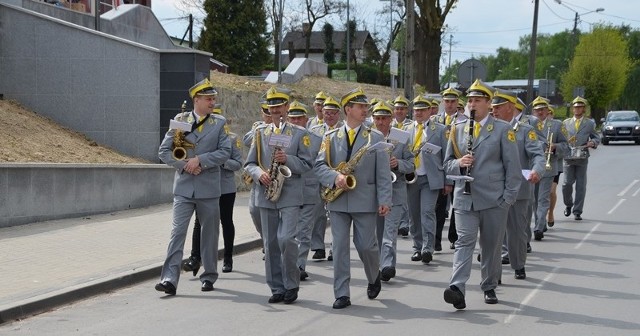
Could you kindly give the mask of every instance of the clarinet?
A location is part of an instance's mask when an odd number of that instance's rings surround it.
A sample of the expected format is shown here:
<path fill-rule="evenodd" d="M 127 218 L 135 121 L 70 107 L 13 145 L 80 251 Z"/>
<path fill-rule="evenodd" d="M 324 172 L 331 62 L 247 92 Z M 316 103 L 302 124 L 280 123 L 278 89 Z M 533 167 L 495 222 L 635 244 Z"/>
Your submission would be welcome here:
<path fill-rule="evenodd" d="M 471 110 L 470 113 L 469 124 L 469 128 L 467 142 L 467 149 L 466 153 L 474 155 L 472 151 L 474 132 L 475 110 Z M 471 195 L 471 183 L 469 180 L 465 180 L 463 195 Z M 466 172 L 465 174 L 467 177 L 471 177 L 471 166 L 465 168 Z"/>

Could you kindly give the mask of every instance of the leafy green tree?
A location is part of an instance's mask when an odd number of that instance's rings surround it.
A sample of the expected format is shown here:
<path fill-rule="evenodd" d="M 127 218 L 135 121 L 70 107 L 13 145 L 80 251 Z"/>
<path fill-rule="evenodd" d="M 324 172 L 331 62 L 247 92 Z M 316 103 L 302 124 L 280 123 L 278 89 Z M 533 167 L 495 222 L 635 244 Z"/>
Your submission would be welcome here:
<path fill-rule="evenodd" d="M 624 25 L 619 29 L 629 44 L 629 56 L 633 63 L 625 89 L 620 97 L 611 107 L 613 109 L 638 109 L 640 106 L 640 87 L 636 84 L 640 82 L 640 30 L 633 30 L 628 26 Z"/>
<path fill-rule="evenodd" d="M 260 73 L 270 60 L 266 35 L 266 15 L 263 5 L 263 1 L 257 0 L 238 0 L 234 1 L 216 0 L 204 0 L 204 9 L 207 14 L 204 20 L 204 24 L 198 48 L 212 53 L 214 58 L 228 65 L 231 73 L 242 75 L 255 75 Z"/>
<path fill-rule="evenodd" d="M 325 43 L 325 49 L 323 59 L 324 57 L 324 62 L 329 63 L 327 64 L 332 64 L 336 62 L 335 53 L 335 49 L 333 41 L 334 27 L 329 23 L 325 23 L 322 30 L 323 34 L 323 38 Z"/>
<path fill-rule="evenodd" d="M 350 20 L 348 24 L 345 24 L 345 31 L 349 36 L 349 46 L 351 62 L 357 59 L 354 54 L 353 47 L 353 43 L 355 39 L 356 33 L 356 20 Z M 343 43 L 341 57 L 341 62 L 346 64 L 347 60 L 347 37 L 346 34 Z"/>
<path fill-rule="evenodd" d="M 582 35 L 576 48 L 574 57 L 570 62 L 568 71 L 563 75 L 561 89 L 565 100 L 571 100 L 573 96 L 573 90 L 577 87 L 585 87 L 585 98 L 589 100 L 591 107 L 591 114 L 597 120 L 604 116 L 605 108 L 620 97 L 626 85 L 632 62 L 629 57 L 628 43 L 623 37 L 620 31 L 610 26 L 597 25 L 591 33 Z"/>

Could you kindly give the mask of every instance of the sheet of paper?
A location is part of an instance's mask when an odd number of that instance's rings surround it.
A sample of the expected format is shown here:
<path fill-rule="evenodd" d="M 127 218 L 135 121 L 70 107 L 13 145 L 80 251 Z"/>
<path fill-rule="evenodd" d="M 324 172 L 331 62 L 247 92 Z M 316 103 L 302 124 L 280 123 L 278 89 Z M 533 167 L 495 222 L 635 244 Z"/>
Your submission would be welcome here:
<path fill-rule="evenodd" d="M 458 181 L 470 181 L 470 182 L 474 181 L 474 178 L 472 176 L 460 175 L 446 175 L 446 178 L 451 180 Z"/>
<path fill-rule="evenodd" d="M 276 134 L 272 133 L 269 140 L 269 146 L 275 146 L 283 148 L 287 148 L 289 147 L 291 142 L 292 136 L 284 134 Z"/>
<path fill-rule="evenodd" d="M 169 128 L 172 129 L 181 130 L 186 132 L 190 132 L 192 129 L 192 124 L 190 123 L 178 121 L 172 119 L 170 122 Z"/>
<path fill-rule="evenodd" d="M 526 180 L 527 179 L 528 179 L 531 172 L 531 170 L 526 169 L 522 169 L 522 174 Z"/>
<path fill-rule="evenodd" d="M 410 136 L 410 133 L 406 131 L 393 127 L 390 130 L 388 137 L 388 140 L 394 141 L 405 144 L 407 143 Z"/>
<path fill-rule="evenodd" d="M 370 145 L 369 152 L 379 151 L 390 150 L 392 149 L 394 145 L 390 143 L 384 142 L 378 142 L 371 146 Z"/>
<path fill-rule="evenodd" d="M 429 154 L 436 154 L 440 152 L 441 148 L 442 147 L 429 143 L 425 143 L 421 149 L 421 151 L 422 151 Z"/>

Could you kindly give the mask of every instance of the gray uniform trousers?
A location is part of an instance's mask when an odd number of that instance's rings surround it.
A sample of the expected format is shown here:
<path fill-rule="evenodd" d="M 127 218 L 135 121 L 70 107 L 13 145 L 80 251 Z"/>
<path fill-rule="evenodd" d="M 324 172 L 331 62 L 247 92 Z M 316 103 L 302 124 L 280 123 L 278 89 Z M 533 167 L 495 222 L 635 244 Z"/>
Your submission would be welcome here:
<path fill-rule="evenodd" d="M 173 217 L 171 237 L 168 247 L 167 254 L 161 273 L 161 282 L 167 281 L 178 287 L 179 278 L 181 273 L 180 267 L 183 256 L 184 245 L 189 224 L 194 211 L 195 210 L 201 224 L 201 230 L 200 247 L 201 259 L 204 271 L 200 276 L 200 282 L 208 280 L 214 284 L 218 277 L 217 266 L 220 215 L 219 208 L 219 198 L 214 198 L 196 199 L 175 195 L 173 205 Z"/>
<path fill-rule="evenodd" d="M 487 209 L 478 211 L 470 211 L 454 209 L 458 239 L 455 244 L 456 249 L 453 260 L 453 270 L 450 285 L 454 285 L 465 294 L 465 285 L 470 276 L 474 251 L 478 235 L 480 229 L 481 275 L 482 281 L 480 285 L 483 291 L 491 290 L 496 288 L 501 274 L 501 265 L 500 254 L 501 242 L 505 234 L 508 209 L 497 207 Z"/>
<path fill-rule="evenodd" d="M 297 266 L 304 270 L 306 267 L 307 260 L 311 245 L 312 230 L 314 225 L 317 221 L 317 216 L 325 217 L 324 202 L 320 202 L 315 204 L 304 204 L 301 209 L 300 212 L 297 231 L 298 253 Z"/>
<path fill-rule="evenodd" d="M 519 270 L 525 266 L 527 252 L 526 254 L 528 240 L 527 231 L 530 231 L 530 218 L 526 218 L 529 210 L 530 199 L 521 199 L 523 200 L 518 200 L 509 208 L 505 240 L 508 252 L 507 256 L 509 257 L 511 268 L 515 270 Z M 504 249 L 504 243 L 502 256 L 505 256 Z"/>
<path fill-rule="evenodd" d="M 413 248 L 415 253 L 417 251 L 422 253 L 427 252 L 433 253 L 435 246 L 435 237 L 436 221 L 435 206 L 439 195 L 440 189 L 432 190 L 429 186 L 429 182 L 426 175 L 419 175 L 415 183 L 408 185 L 407 190 L 411 219 L 411 228 L 410 232 L 414 241 Z"/>
<path fill-rule="evenodd" d="M 564 206 L 572 206 L 573 210 L 572 211 L 574 215 L 581 215 L 583 211 L 584 201 L 586 193 L 587 175 L 588 159 L 583 159 L 584 163 L 582 164 L 572 164 L 568 165 L 565 160 L 564 168 L 565 178 L 562 187 Z M 573 198 L 573 186 L 575 182 L 575 202 Z"/>
<path fill-rule="evenodd" d="M 411 222 L 409 212 L 408 204 L 404 204 L 402 207 L 402 212 L 400 216 L 399 228 L 405 228 L 409 230 L 411 225 Z"/>
<path fill-rule="evenodd" d="M 251 187 L 250 191 L 249 202 L 248 206 L 250 215 L 253 223 L 258 233 L 259 233 L 261 237 L 262 239 L 262 228 L 260 216 L 260 209 L 256 206 L 255 205 L 255 192 L 256 194 L 255 182 Z"/>
<path fill-rule="evenodd" d="M 284 294 L 286 290 L 299 287 L 300 277 L 300 272 L 296 264 L 298 253 L 298 247 L 295 237 L 300 209 L 299 205 L 277 209 L 259 208 L 261 217 L 266 259 L 265 257 L 266 280 L 273 294 Z"/>
<path fill-rule="evenodd" d="M 315 214 L 315 218 L 313 222 L 312 232 L 310 246 L 311 250 L 325 249 L 325 236 L 326 228 L 327 224 L 326 211 L 324 207 L 324 202 L 320 202 L 316 205 Z"/>
<path fill-rule="evenodd" d="M 548 177 L 542 177 L 538 184 L 536 184 L 535 189 L 535 201 L 533 205 L 534 217 L 535 220 L 534 231 L 538 231 L 543 232 L 547 225 L 547 214 L 549 209 L 550 203 L 550 194 L 551 188 L 553 181 L 553 175 Z"/>
<path fill-rule="evenodd" d="M 379 249 L 376 240 L 376 213 L 351 213 L 335 211 L 330 211 L 331 230 L 333 238 L 333 246 L 332 244 L 334 259 L 333 263 L 334 273 L 334 294 L 336 298 L 344 296 L 350 297 L 350 243 L 349 243 L 351 223 L 353 222 L 353 241 L 358 254 L 364 265 L 364 270 L 369 284 L 375 283 L 379 272 L 380 257 L 379 256 Z"/>
<path fill-rule="evenodd" d="M 397 255 L 397 239 L 400 222 L 404 209 L 404 205 L 400 204 L 392 206 L 389 213 L 385 216 L 377 216 L 377 234 L 378 244 L 380 248 L 380 269 L 387 267 L 396 267 Z"/>

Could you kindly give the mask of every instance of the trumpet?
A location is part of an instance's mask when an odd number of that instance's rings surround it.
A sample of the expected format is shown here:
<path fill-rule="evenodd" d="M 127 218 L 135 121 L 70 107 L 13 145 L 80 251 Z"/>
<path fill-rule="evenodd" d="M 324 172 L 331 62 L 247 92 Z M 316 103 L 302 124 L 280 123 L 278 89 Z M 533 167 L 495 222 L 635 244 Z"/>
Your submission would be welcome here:
<path fill-rule="evenodd" d="M 553 133 L 552 133 L 550 128 L 548 129 L 547 140 L 547 149 L 545 153 L 546 155 L 545 170 L 552 170 L 551 161 L 551 157 L 552 153 L 551 146 L 553 142 Z"/>
<path fill-rule="evenodd" d="M 179 161 L 187 158 L 187 149 L 196 147 L 196 146 L 185 139 L 185 135 L 183 131 L 179 129 L 177 129 L 174 134 L 173 141 L 173 146 L 172 155 L 174 159 Z M 179 116 L 179 121 L 183 121 L 183 119 L 186 108 L 187 101 L 185 100 L 181 106 L 181 112 Z"/>

